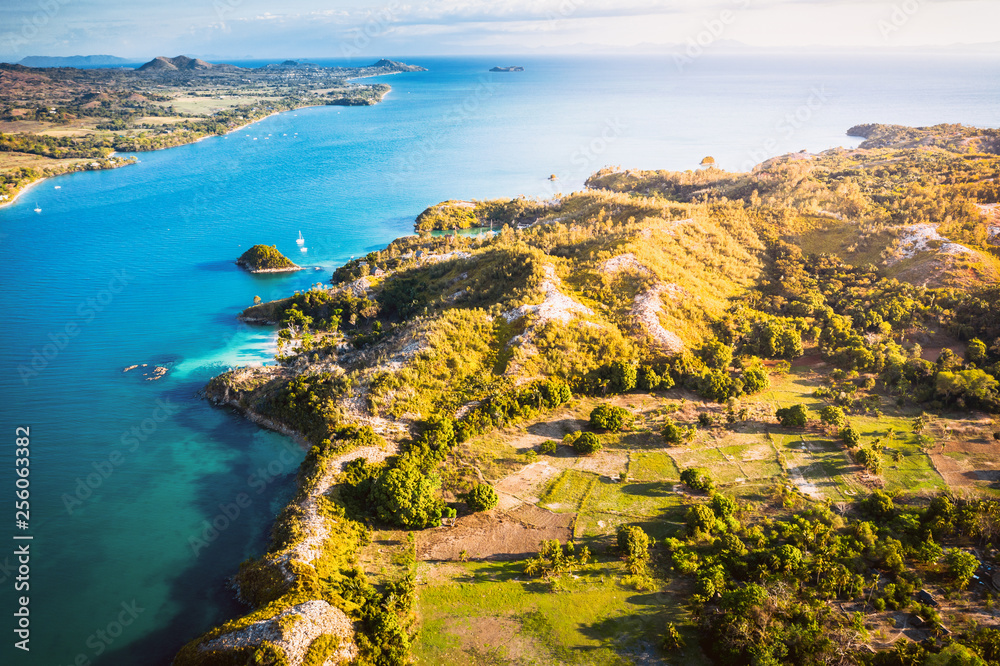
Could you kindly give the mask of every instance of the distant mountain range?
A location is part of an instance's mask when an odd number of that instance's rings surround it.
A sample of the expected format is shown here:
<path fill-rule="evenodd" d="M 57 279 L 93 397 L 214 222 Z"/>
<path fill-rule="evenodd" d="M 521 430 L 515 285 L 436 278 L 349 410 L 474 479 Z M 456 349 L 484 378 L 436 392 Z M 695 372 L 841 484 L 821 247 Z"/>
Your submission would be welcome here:
<path fill-rule="evenodd" d="M 190 58 L 182 55 L 172 58 L 161 56 L 155 58 L 139 67 L 137 71 L 185 71 L 219 69 L 224 70 L 241 69 L 233 65 L 225 64 L 213 64 L 197 58 Z"/>
<path fill-rule="evenodd" d="M 174 57 L 159 56 L 135 68 L 136 71 L 157 74 L 209 72 L 218 73 L 249 71 L 245 68 L 225 63 L 213 63 L 197 58 L 181 55 Z M 26 67 L 43 68 L 59 67 L 80 68 L 115 67 L 134 66 L 135 62 L 109 55 L 92 55 L 88 56 L 57 57 L 53 56 L 27 56 L 16 64 Z M 372 65 L 358 68 L 325 67 L 309 62 L 290 60 L 264 66 L 262 70 L 306 69 L 327 70 L 364 70 L 364 76 L 385 73 L 426 71 L 425 68 L 387 59 L 382 59 Z"/>
<path fill-rule="evenodd" d="M 89 67 L 122 66 L 134 63 L 133 61 L 110 55 L 92 55 L 82 56 L 78 55 L 65 57 L 45 56 L 26 56 L 16 63 L 28 67 Z"/>

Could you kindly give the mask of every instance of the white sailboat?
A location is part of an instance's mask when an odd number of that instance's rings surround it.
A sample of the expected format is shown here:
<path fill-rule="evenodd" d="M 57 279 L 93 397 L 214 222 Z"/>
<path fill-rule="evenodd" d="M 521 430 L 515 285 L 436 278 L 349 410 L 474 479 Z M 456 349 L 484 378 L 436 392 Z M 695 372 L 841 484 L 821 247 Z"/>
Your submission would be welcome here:
<path fill-rule="evenodd" d="M 304 245 L 304 239 L 301 233 L 301 231 L 299 231 L 299 235 L 297 240 L 296 241 L 296 242 L 299 246 Z"/>
<path fill-rule="evenodd" d="M 36 203 L 36 207 L 34 208 L 34 212 L 38 213 L 42 212 L 42 209 Z"/>

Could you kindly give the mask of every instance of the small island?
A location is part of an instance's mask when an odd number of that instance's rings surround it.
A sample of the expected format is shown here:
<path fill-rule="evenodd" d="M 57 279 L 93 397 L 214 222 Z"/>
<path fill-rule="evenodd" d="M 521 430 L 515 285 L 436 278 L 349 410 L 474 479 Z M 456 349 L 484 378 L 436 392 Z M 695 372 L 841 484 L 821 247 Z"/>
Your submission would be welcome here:
<path fill-rule="evenodd" d="M 489 71 L 494 72 L 523 72 L 524 68 L 520 66 L 513 66 L 503 67 L 497 66 L 490 69 Z"/>
<path fill-rule="evenodd" d="M 303 269 L 291 261 L 276 249 L 276 246 L 270 246 L 259 244 L 252 247 L 241 255 L 236 264 L 255 274 L 260 273 L 291 272 Z"/>

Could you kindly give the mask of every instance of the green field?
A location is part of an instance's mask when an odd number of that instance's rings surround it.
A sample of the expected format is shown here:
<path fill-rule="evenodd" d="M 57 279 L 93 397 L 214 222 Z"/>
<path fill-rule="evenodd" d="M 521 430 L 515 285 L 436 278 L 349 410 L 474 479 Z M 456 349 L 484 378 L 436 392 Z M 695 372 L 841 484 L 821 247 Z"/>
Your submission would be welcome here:
<path fill-rule="evenodd" d="M 622 565 L 614 561 L 594 563 L 560 579 L 558 592 L 549 591 L 544 584 L 525 578 L 518 564 L 449 564 L 446 570 L 440 565 L 420 564 L 418 576 L 427 582 L 421 586 L 417 610 L 421 636 L 414 649 L 415 663 L 442 666 L 474 664 L 631 664 L 634 656 L 659 661 L 658 631 L 663 622 L 680 620 L 682 614 L 667 595 L 634 591 L 618 583 L 624 572 Z M 693 649 L 687 660 L 670 660 L 677 664 L 705 664 Z"/>

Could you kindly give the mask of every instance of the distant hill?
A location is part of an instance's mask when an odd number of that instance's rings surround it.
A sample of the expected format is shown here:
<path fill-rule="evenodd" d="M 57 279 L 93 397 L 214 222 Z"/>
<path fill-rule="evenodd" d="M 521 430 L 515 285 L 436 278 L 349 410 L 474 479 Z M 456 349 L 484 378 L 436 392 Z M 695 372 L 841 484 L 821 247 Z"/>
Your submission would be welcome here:
<path fill-rule="evenodd" d="M 385 59 L 381 59 L 370 67 L 381 68 L 397 72 L 416 72 L 427 71 L 427 69 L 419 66 L 406 64 L 401 62 Z"/>
<path fill-rule="evenodd" d="M 192 71 L 216 69 L 227 70 L 240 69 L 235 66 L 227 64 L 213 64 L 197 58 L 190 58 L 182 55 L 172 58 L 159 56 L 137 68 L 137 71 Z"/>
<path fill-rule="evenodd" d="M 89 67 L 120 66 L 130 64 L 135 61 L 109 55 L 93 55 L 81 56 L 77 55 L 65 57 L 43 56 L 27 56 L 16 63 L 24 66 L 37 68 L 48 67 Z"/>
<path fill-rule="evenodd" d="M 262 69 L 276 69 L 299 68 L 320 68 L 321 66 L 317 64 L 309 62 L 290 60 L 286 60 L 280 63 L 274 63 L 265 65 Z"/>

